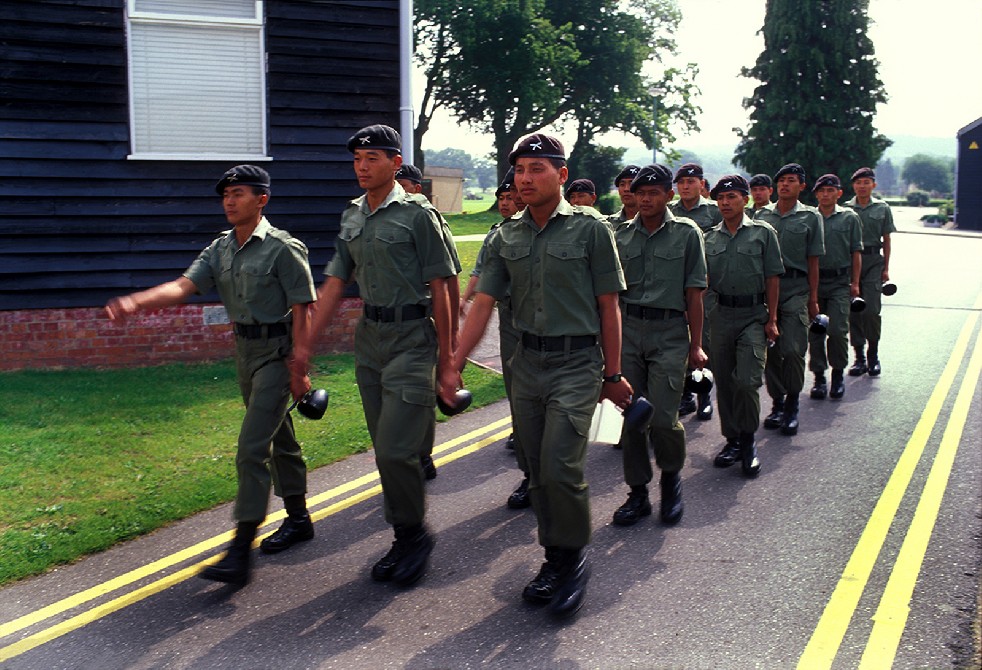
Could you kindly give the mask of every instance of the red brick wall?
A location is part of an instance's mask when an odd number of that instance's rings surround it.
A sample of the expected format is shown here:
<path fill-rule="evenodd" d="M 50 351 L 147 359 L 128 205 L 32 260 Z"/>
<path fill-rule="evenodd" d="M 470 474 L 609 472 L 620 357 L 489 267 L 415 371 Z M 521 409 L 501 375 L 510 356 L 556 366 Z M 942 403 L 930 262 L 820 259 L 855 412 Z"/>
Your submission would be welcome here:
<path fill-rule="evenodd" d="M 28 310 L 0 312 L 0 370 L 68 368 L 79 367 L 125 367 L 177 362 L 214 360 L 232 357 L 234 349 L 230 324 L 205 325 L 203 311 L 207 305 L 195 304 L 168 308 L 138 315 L 121 324 L 114 324 L 106 318 L 102 308 Z M 320 338 L 319 353 L 352 351 L 354 330 L 361 313 L 361 299 L 351 298 L 342 301 L 332 325 Z"/>

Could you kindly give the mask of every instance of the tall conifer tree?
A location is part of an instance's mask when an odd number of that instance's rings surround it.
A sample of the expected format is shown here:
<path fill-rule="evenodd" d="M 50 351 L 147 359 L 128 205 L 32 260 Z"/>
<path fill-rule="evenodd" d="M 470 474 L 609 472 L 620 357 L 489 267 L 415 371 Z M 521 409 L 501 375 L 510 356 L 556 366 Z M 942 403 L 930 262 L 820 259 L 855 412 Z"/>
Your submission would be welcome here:
<path fill-rule="evenodd" d="M 876 104 L 887 101 L 886 93 L 877 73 L 878 64 L 869 34 L 868 0 L 767 0 L 764 28 L 765 46 L 754 67 L 742 70 L 742 75 L 761 81 L 751 97 L 744 100 L 744 107 L 752 111 L 747 131 L 737 130 L 741 138 L 734 160 L 749 173 L 774 174 L 784 163 L 797 162 L 805 168 L 810 184 L 821 174 L 832 173 L 839 175 L 847 189 L 851 173 L 859 166 L 875 166 L 891 141 L 877 131 L 873 124 Z"/>

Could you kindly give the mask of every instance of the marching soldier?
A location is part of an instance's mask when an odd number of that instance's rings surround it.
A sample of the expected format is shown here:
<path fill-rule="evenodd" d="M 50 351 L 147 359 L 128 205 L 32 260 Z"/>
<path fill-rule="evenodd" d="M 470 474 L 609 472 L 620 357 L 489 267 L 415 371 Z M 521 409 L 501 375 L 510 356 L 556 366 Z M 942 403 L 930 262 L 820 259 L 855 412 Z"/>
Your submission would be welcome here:
<path fill-rule="evenodd" d="M 745 476 L 756 477 L 761 467 L 756 448 L 755 434 L 760 422 L 759 388 L 762 384 L 767 343 L 778 338 L 778 312 L 779 278 L 784 269 L 777 234 L 767 223 L 746 217 L 745 208 L 748 202 L 749 184 L 742 176 L 734 175 L 721 178 L 711 191 L 724 220 L 705 233 L 705 242 L 709 290 L 716 294 L 716 307 L 710 314 L 711 341 L 710 357 L 714 370 L 721 429 L 726 443 L 714 460 L 715 467 L 729 467 L 739 460 Z"/>
<path fill-rule="evenodd" d="M 755 174 L 749 181 L 751 192 L 751 203 L 747 208 L 747 213 L 750 218 L 754 218 L 757 211 L 770 204 L 770 199 L 773 193 L 773 183 L 771 177 L 765 174 Z"/>
<path fill-rule="evenodd" d="M 824 240 L 824 227 L 820 215 L 816 209 L 799 202 L 799 196 L 806 186 L 805 171 L 799 164 L 791 163 L 782 167 L 775 175 L 778 201 L 758 211 L 756 219 L 769 223 L 777 232 L 785 268 L 780 284 L 779 326 L 780 336 L 768 353 L 765 372 L 767 390 L 773 402 L 772 413 L 765 418 L 764 427 L 770 429 L 780 428 L 783 435 L 795 435 L 798 430 L 799 395 L 804 386 L 805 360 L 808 343 L 808 324 L 818 313 L 819 258 L 825 253 Z"/>
<path fill-rule="evenodd" d="M 632 525 L 652 511 L 647 488 L 653 477 L 647 445 L 653 448 L 656 463 L 660 470 L 661 520 L 669 526 L 679 522 L 683 513 L 681 470 L 685 460 L 685 430 L 677 416 L 687 364 L 702 368 L 707 359 L 701 345 L 703 312 L 702 295 L 706 285 L 706 266 L 702 232 L 692 220 L 674 216 L 667 206 L 674 196 L 671 171 L 663 165 L 653 164 L 640 170 L 630 186 L 638 201 L 639 213 L 634 220 L 619 227 L 615 236 L 627 286 L 622 296 L 622 370 L 637 395 L 647 397 L 656 411 L 644 432 L 625 429 L 621 439 L 624 475 L 630 491 L 627 501 L 614 513 L 613 522 L 618 525 Z"/>

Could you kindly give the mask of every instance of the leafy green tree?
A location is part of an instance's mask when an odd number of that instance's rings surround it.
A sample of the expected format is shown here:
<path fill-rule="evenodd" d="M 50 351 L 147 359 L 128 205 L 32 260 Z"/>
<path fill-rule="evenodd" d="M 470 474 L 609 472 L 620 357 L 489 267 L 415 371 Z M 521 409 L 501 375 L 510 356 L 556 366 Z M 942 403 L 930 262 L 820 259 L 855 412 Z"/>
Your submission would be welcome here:
<path fill-rule="evenodd" d="M 763 29 L 765 46 L 754 67 L 742 70 L 743 75 L 761 82 L 743 105 L 751 111 L 749 129 L 737 131 L 741 139 L 734 160 L 748 172 L 773 174 L 783 164 L 796 161 L 804 167 L 811 181 L 825 173 L 835 173 L 846 180 L 858 166 L 876 164 L 891 141 L 876 131 L 873 122 L 876 104 L 886 101 L 887 96 L 877 73 L 878 64 L 868 32 L 868 0 L 824 0 L 820 2 L 802 2 L 798 0 L 768 0 Z"/>
<path fill-rule="evenodd" d="M 903 166 L 902 176 L 905 181 L 923 190 L 943 194 L 948 194 L 952 192 L 954 165 L 954 160 L 923 154 L 916 154 L 907 158 Z"/>
<path fill-rule="evenodd" d="M 594 182 L 599 197 L 613 188 L 613 180 L 623 167 L 623 158 L 626 148 L 599 146 L 588 144 L 583 148 L 578 144 L 577 149 L 570 155 L 568 163 L 570 179 L 587 178 Z"/>
<path fill-rule="evenodd" d="M 598 134 L 617 128 L 636 135 L 650 145 L 652 135 L 651 84 L 657 83 L 665 89 L 658 117 L 659 138 L 675 139 L 669 131 L 669 119 L 679 128 L 694 129 L 697 109 L 693 104 L 695 65 L 682 70 L 667 69 L 655 83 L 641 75 L 642 66 L 676 50 L 672 36 L 680 16 L 673 0 L 474 0 L 457 4 L 441 0 L 417 0 L 417 59 L 427 73 L 427 85 L 416 131 L 416 141 L 420 144 L 434 110 L 443 106 L 461 121 L 493 135 L 499 180 L 507 169 L 507 155 L 519 138 L 555 123 L 575 122 L 578 138 L 573 150 L 584 150 Z"/>

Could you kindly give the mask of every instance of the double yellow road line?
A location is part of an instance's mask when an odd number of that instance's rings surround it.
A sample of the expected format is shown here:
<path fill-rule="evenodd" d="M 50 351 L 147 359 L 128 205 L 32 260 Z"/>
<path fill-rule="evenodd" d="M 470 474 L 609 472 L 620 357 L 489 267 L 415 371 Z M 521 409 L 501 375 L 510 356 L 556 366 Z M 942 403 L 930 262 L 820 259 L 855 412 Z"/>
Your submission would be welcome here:
<path fill-rule="evenodd" d="M 798 670 L 829 669 L 838 652 L 911 480 L 959 372 L 963 367 L 969 344 L 978 323 L 982 300 L 980 295 L 960 333 L 947 364 L 894 470 L 881 495 L 808 644 L 798 662 Z M 874 624 L 859 666 L 863 670 L 891 668 L 907 621 L 913 592 L 938 514 L 982 369 L 982 331 L 976 337 L 975 344 L 938 449 L 911 521 L 873 618 Z"/>
<path fill-rule="evenodd" d="M 56 602 L 6 623 L 0 624 L 0 640 L 117 591 L 134 585 L 156 574 L 224 546 L 232 539 L 233 531 L 228 531 Z M 94 605 L 82 612 L 29 635 L 0 649 L 0 663 L 17 656 L 193 577 L 205 566 L 217 562 L 221 554 L 214 554 L 107 601 Z M 381 493 L 378 472 L 374 471 L 307 499 L 312 519 L 316 521 L 330 516 Z M 434 459 L 437 465 L 448 463 L 473 453 L 507 436 L 511 431 L 511 417 L 506 417 L 434 447 L 433 456 L 449 452 Z M 267 527 L 285 518 L 285 512 L 281 511 L 269 516 L 265 522 Z M 314 508 L 336 498 L 342 498 L 322 509 Z M 256 539 L 257 543 L 274 531 L 270 530 Z"/>

